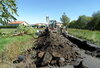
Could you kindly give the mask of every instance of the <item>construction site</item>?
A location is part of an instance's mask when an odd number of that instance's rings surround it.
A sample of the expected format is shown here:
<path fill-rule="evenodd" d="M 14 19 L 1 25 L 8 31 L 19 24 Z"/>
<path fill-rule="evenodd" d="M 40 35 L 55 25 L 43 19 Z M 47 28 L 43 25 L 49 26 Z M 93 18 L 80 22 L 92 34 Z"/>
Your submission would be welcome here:
<path fill-rule="evenodd" d="M 0 68 L 100 68 L 100 6 L 100 0 L 0 0 Z"/>
<path fill-rule="evenodd" d="M 39 31 L 39 35 L 37 39 L 34 44 L 34 47 L 33 47 L 29 49 L 26 49 L 28 50 L 22 53 L 24 54 L 19 55 L 17 59 L 13 61 L 14 67 L 19 68 L 99 68 L 100 66 L 100 47 L 96 46 L 93 44 L 88 43 L 87 41 L 81 40 L 72 36 L 68 34 L 66 30 L 62 28 L 54 28 L 54 26 L 49 26 L 49 29 L 48 27 L 44 30 L 40 32 Z"/>

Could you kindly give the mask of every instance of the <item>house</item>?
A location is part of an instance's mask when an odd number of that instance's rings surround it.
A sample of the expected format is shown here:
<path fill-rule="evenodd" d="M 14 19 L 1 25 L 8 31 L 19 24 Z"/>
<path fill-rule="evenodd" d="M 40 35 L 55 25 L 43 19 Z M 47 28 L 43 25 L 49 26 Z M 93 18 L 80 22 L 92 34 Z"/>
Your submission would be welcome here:
<path fill-rule="evenodd" d="M 38 23 L 33 25 L 36 26 L 38 28 L 43 28 L 47 26 L 45 23 Z"/>
<path fill-rule="evenodd" d="M 26 25 L 28 25 L 28 23 L 24 21 L 11 21 L 13 22 L 9 22 L 8 25 L 13 26 L 17 26 L 21 24 Z"/>
<path fill-rule="evenodd" d="M 62 27 L 62 23 L 58 22 L 55 24 L 59 27 Z"/>

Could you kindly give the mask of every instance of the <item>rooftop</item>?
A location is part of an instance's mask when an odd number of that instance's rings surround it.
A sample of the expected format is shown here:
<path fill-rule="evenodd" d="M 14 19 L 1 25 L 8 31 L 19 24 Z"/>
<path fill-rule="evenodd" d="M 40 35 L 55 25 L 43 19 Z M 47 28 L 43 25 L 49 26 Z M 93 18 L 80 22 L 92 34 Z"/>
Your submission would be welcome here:
<path fill-rule="evenodd" d="M 25 21 L 13 21 L 11 22 L 7 23 L 9 24 L 18 24 L 25 23 Z"/>

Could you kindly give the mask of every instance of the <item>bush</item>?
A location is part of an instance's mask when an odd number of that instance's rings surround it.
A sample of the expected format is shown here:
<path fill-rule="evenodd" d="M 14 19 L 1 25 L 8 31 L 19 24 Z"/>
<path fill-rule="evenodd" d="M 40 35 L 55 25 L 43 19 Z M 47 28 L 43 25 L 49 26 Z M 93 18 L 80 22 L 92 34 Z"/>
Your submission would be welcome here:
<path fill-rule="evenodd" d="M 19 25 L 17 28 L 16 32 L 20 32 L 21 33 L 33 35 L 35 32 L 34 28 L 31 26 Z"/>
<path fill-rule="evenodd" d="M 3 33 L 0 29 L 0 37 L 5 38 L 13 36 L 17 36 L 25 34 L 32 35 L 34 38 L 35 34 L 36 29 L 35 29 L 31 26 L 27 26 L 20 24 L 22 25 L 19 25 L 15 31 L 9 32 L 8 33 L 6 32 Z"/>
<path fill-rule="evenodd" d="M 19 26 L 0 26 L 0 28 L 17 28 Z"/>
<path fill-rule="evenodd" d="M 2 33 L 1 28 L 0 30 L 0 36 Z"/>

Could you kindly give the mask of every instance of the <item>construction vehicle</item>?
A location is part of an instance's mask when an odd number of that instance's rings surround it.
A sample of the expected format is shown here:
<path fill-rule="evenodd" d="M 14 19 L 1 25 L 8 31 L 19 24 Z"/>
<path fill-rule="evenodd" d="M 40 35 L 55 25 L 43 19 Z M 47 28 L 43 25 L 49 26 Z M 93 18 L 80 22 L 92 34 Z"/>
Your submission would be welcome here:
<path fill-rule="evenodd" d="M 57 27 L 57 25 L 56 20 L 50 20 L 49 22 L 49 26 L 47 26 L 51 29 L 56 29 Z"/>

